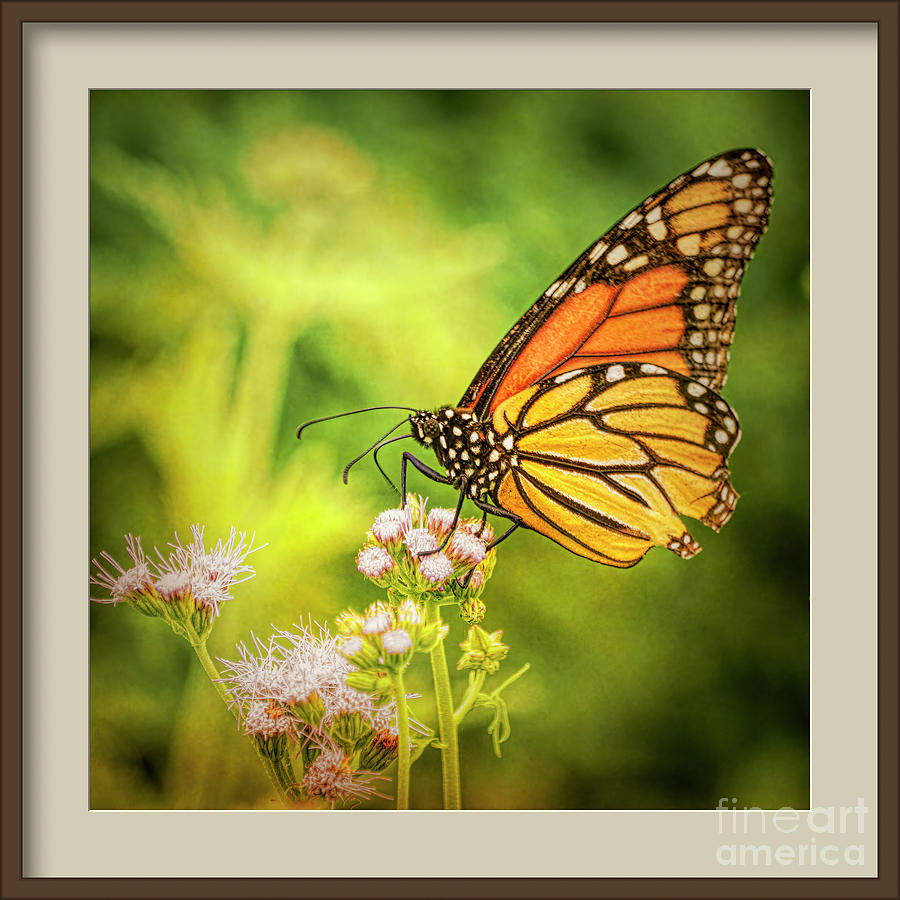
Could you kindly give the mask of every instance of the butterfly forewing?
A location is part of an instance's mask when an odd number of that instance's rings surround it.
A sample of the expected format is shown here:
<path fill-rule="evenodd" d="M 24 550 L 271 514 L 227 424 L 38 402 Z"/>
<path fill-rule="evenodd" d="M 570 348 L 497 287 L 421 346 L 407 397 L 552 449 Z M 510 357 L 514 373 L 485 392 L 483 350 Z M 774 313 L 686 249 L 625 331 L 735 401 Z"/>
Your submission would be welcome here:
<path fill-rule="evenodd" d="M 510 464 L 494 491 L 496 503 L 522 519 L 523 523 L 576 553 L 599 562 L 622 567 L 633 565 L 654 545 L 664 546 L 687 559 L 700 549 L 678 518 L 682 515 L 698 519 L 717 530 L 729 519 L 737 499 L 728 477 L 727 458 L 740 437 L 736 415 L 718 394 L 696 380 L 647 363 L 626 362 L 591 366 L 548 378 L 507 399 L 493 413 L 493 428 L 511 450 Z"/>
<path fill-rule="evenodd" d="M 617 361 L 653 364 L 696 380 L 700 385 L 717 389 L 724 384 L 734 326 L 735 306 L 745 265 L 767 224 L 771 193 L 772 168 L 762 152 L 744 148 L 713 157 L 678 178 L 634 209 L 575 261 L 509 331 L 480 370 L 459 404 L 483 416 L 540 380 L 590 366 Z"/>

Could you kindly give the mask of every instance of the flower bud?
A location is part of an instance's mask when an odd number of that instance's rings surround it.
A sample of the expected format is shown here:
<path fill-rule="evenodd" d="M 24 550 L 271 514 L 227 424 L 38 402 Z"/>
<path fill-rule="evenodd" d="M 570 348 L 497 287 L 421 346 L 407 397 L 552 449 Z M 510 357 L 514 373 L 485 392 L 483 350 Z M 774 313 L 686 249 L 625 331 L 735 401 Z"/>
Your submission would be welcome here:
<path fill-rule="evenodd" d="M 453 575 L 453 565 L 449 558 L 442 552 L 438 552 L 420 558 L 418 564 L 418 571 L 430 585 L 434 585 L 441 584 Z"/>
<path fill-rule="evenodd" d="M 486 607 L 482 600 L 476 596 L 472 598 L 461 600 L 459 605 L 461 617 L 469 624 L 477 624 L 482 621 L 486 613 Z M 481 574 L 477 569 L 473 575 L 473 579 Z"/>
<path fill-rule="evenodd" d="M 334 717 L 329 726 L 329 732 L 344 748 L 348 755 L 352 754 L 357 746 L 372 733 L 371 727 L 363 716 L 358 711 L 347 714 L 342 714 Z"/>
<path fill-rule="evenodd" d="M 508 653 L 510 648 L 501 641 L 502 633 L 501 629 L 490 634 L 477 625 L 473 625 L 469 630 L 467 639 L 459 644 L 464 652 L 457 665 L 458 670 L 467 669 L 483 670 L 490 674 L 494 674 L 499 669 L 500 661 L 504 659 Z"/>
<path fill-rule="evenodd" d="M 390 509 L 383 512 L 378 515 L 371 529 L 371 533 L 378 542 L 384 546 L 394 546 L 399 544 L 406 529 L 411 527 L 411 512 L 409 507 L 402 509 Z"/>
<path fill-rule="evenodd" d="M 345 679 L 347 686 L 364 693 L 371 694 L 381 697 L 389 697 L 392 689 L 392 681 L 390 677 L 383 669 L 379 671 L 359 671 L 347 673 Z"/>
<path fill-rule="evenodd" d="M 379 586 L 385 586 L 388 580 L 385 576 L 394 568 L 395 564 L 391 554 L 383 546 L 364 546 L 357 555 L 357 568 L 360 572 Z"/>
<path fill-rule="evenodd" d="M 313 691 L 308 696 L 301 700 L 296 700 L 292 705 L 292 709 L 300 720 L 314 727 L 317 726 L 322 719 L 325 713 L 324 703 L 321 697 L 317 691 Z"/>
<path fill-rule="evenodd" d="M 372 734 L 360 753 L 359 768 L 374 772 L 382 771 L 392 764 L 398 757 L 399 739 L 395 730 L 388 728 L 384 728 Z"/>
<path fill-rule="evenodd" d="M 343 637 L 337 644 L 337 649 L 351 663 L 361 669 L 369 668 L 378 665 L 379 654 L 377 649 L 372 642 L 356 634 Z"/>
<path fill-rule="evenodd" d="M 367 616 L 363 624 L 362 631 L 362 635 L 379 635 L 389 630 L 393 624 L 393 620 L 390 611 L 384 610 L 378 610 Z"/>
<path fill-rule="evenodd" d="M 437 645 L 440 641 L 444 639 L 449 631 L 449 626 L 444 624 L 439 620 L 423 628 L 418 637 L 417 644 L 417 649 L 423 652 L 430 653 Z"/>
<path fill-rule="evenodd" d="M 337 616 L 335 622 L 338 632 L 343 635 L 357 635 L 362 633 L 365 618 L 351 609 L 348 609 Z"/>
<path fill-rule="evenodd" d="M 406 654 L 413 649 L 413 643 L 409 634 L 404 629 L 395 629 L 383 632 L 380 636 L 382 646 L 386 654 L 390 656 L 401 656 Z"/>
<path fill-rule="evenodd" d="M 467 564 L 471 566 L 476 565 L 484 560 L 486 553 L 485 545 L 482 540 L 468 531 L 458 530 L 451 539 L 447 548 L 447 554 L 454 562 Z"/>
<path fill-rule="evenodd" d="M 465 531 L 479 538 L 485 545 L 489 545 L 494 539 L 494 531 L 490 524 L 485 520 L 477 519 L 466 519 L 460 523 L 460 530 Z"/>
<path fill-rule="evenodd" d="M 428 529 L 437 536 L 442 537 L 446 535 L 450 530 L 455 517 L 455 510 L 446 508 L 434 507 L 429 511 L 427 521 Z"/>

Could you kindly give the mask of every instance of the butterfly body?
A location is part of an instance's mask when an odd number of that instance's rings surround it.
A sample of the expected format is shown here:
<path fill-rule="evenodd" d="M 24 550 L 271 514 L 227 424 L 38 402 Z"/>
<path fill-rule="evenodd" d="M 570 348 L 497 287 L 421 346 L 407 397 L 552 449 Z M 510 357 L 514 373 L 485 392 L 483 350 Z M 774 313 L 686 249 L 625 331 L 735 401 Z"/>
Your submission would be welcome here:
<path fill-rule="evenodd" d="M 510 458 L 490 422 L 483 422 L 470 409 L 445 407 L 432 412 L 420 411 L 410 418 L 412 436 L 424 447 L 433 450 L 440 464 L 445 470 L 450 483 L 459 490 L 465 481 L 465 493 L 471 499 L 490 497 L 492 488 L 499 477 L 509 468 Z"/>

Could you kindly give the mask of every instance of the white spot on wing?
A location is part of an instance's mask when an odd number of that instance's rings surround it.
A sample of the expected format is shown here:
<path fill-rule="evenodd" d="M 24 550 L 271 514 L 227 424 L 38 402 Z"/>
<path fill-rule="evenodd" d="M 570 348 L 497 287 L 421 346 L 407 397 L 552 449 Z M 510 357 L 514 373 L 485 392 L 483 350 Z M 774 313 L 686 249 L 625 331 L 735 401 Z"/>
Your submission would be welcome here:
<path fill-rule="evenodd" d="M 649 257 L 646 255 L 640 255 L 642 256 L 635 257 L 624 264 L 623 269 L 629 272 L 633 271 L 646 265 L 649 261 Z"/>
<path fill-rule="evenodd" d="M 615 265 L 623 261 L 628 257 L 628 253 L 627 249 L 623 244 L 619 244 L 608 253 L 607 258 L 607 262 L 611 265 Z"/>
<path fill-rule="evenodd" d="M 588 258 L 592 261 L 596 261 L 608 248 L 608 244 L 602 241 L 601 241 L 590 251 Z"/>
<path fill-rule="evenodd" d="M 611 366 L 607 369 L 605 377 L 607 382 L 613 382 L 621 380 L 625 377 L 624 367 L 618 364 L 617 364 Z"/>
<path fill-rule="evenodd" d="M 571 371 L 561 374 L 554 379 L 555 383 L 561 384 L 569 380 L 582 373 L 584 369 L 579 369 Z"/>

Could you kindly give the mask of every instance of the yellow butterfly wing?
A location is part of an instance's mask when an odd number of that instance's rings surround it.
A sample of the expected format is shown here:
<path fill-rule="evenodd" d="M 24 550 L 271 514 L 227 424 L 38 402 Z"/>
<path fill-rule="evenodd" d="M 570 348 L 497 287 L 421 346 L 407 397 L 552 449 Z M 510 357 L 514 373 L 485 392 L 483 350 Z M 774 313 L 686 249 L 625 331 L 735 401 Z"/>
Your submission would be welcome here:
<path fill-rule="evenodd" d="M 664 546 L 686 559 L 701 550 L 678 516 L 690 516 L 717 530 L 731 517 L 738 497 L 730 483 L 726 460 L 741 436 L 736 415 L 717 393 L 695 380 L 652 364 L 622 362 L 583 368 L 541 381 L 507 399 L 493 413 L 493 427 L 506 453 L 506 464 L 493 492 L 496 504 L 520 517 L 523 523 L 577 554 L 608 565 L 627 567 L 636 564 L 652 546 Z"/>

